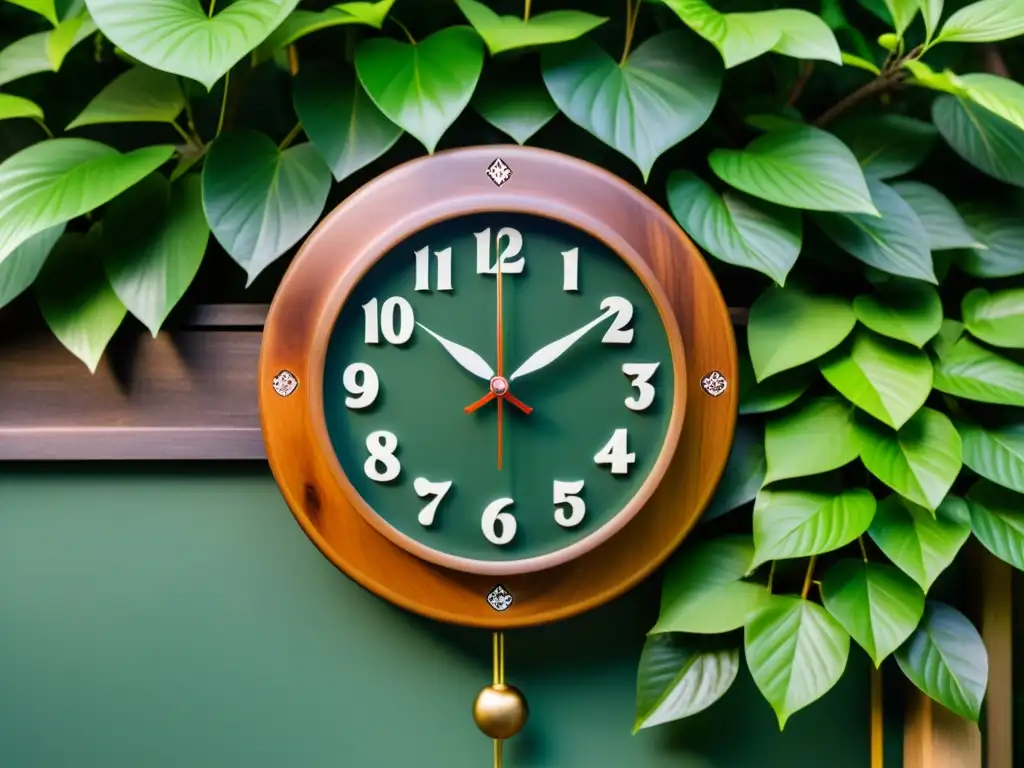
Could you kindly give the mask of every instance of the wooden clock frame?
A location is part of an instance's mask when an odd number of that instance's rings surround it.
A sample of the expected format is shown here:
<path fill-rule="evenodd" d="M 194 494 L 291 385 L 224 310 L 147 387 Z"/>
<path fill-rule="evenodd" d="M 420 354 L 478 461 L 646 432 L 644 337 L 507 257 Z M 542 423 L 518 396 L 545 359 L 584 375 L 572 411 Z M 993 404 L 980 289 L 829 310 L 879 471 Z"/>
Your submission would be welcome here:
<path fill-rule="evenodd" d="M 362 586 L 393 603 L 436 620 L 498 630 L 547 623 L 580 613 L 622 594 L 656 569 L 692 528 L 718 483 L 731 447 L 738 403 L 736 347 L 729 312 L 708 266 L 685 234 L 659 206 L 630 185 L 600 168 L 562 154 L 533 148 L 502 145 L 451 150 L 400 165 L 354 193 L 324 220 L 303 245 L 279 287 L 265 324 L 258 373 L 261 422 L 270 465 L 287 503 L 304 531 L 327 558 Z M 324 363 L 331 332 L 347 295 L 371 266 L 408 236 L 443 220 L 495 210 L 554 219 L 589 233 L 622 257 L 645 283 L 661 313 L 672 312 L 676 323 L 666 323 L 678 382 L 666 448 L 635 502 L 609 536 L 527 573 L 488 575 L 444 568 L 395 543 L 345 478 L 327 435 L 322 399 Z M 511 176 L 499 186 L 485 172 L 497 157 L 511 169 Z M 508 610 L 496 610 L 486 599 L 499 584 L 513 599 Z M 717 371 L 730 385 L 712 395 L 701 387 L 702 378 Z"/>

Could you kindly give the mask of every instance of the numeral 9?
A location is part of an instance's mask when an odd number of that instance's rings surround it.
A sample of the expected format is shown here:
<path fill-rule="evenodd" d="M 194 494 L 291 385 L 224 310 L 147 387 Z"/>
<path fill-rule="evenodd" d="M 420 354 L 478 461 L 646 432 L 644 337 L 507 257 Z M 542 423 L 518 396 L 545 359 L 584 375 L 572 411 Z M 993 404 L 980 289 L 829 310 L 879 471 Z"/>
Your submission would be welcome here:
<path fill-rule="evenodd" d="M 343 385 L 345 389 L 351 396 L 345 399 L 345 405 L 351 409 L 360 409 L 368 407 L 376 400 L 380 388 L 379 379 L 375 371 L 370 365 L 363 363 L 353 363 L 346 368 L 343 374 Z"/>

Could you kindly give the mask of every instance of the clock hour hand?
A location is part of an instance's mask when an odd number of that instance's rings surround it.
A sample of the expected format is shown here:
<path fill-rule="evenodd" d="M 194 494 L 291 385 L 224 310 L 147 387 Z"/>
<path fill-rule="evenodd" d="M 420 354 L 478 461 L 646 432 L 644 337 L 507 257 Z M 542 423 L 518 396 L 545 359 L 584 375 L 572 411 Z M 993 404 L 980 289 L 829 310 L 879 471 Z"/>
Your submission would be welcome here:
<path fill-rule="evenodd" d="M 525 360 L 508 378 L 511 381 L 548 366 L 586 335 L 591 330 L 616 312 L 615 308 L 610 308 L 601 315 L 575 331 L 543 347 Z"/>
<path fill-rule="evenodd" d="M 445 350 L 460 366 L 470 373 L 488 382 L 494 377 L 494 372 L 482 357 L 472 350 L 464 346 L 443 337 L 421 323 L 417 321 L 416 325 L 425 331 L 440 343 Z"/>

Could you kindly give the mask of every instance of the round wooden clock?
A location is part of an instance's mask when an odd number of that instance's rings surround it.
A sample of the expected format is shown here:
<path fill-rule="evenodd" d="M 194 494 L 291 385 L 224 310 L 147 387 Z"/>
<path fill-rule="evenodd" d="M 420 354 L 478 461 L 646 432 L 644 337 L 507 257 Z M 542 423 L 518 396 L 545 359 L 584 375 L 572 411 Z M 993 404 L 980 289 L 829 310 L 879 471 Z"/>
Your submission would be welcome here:
<path fill-rule="evenodd" d="M 435 619 L 496 630 L 540 624 L 577 614 L 619 595 L 651 573 L 676 547 L 696 521 L 718 482 L 730 448 L 737 404 L 735 343 L 727 308 L 706 263 L 671 218 L 643 194 L 601 168 L 551 151 L 503 145 L 447 151 L 397 167 L 356 192 L 326 218 L 303 245 L 278 290 L 265 325 L 259 372 L 260 409 L 270 466 L 297 521 L 323 554 L 358 583 L 395 604 Z"/>

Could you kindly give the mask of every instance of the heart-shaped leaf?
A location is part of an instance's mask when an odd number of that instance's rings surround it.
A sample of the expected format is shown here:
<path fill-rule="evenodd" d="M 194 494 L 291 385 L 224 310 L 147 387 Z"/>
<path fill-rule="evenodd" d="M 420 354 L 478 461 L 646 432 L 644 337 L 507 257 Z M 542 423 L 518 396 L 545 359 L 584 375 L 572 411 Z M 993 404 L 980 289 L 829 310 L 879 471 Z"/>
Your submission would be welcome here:
<path fill-rule="evenodd" d="M 995 428 L 987 429 L 966 419 L 957 419 L 956 426 L 962 440 L 963 463 L 979 475 L 1003 487 L 1024 494 L 1024 421 L 1017 419 Z"/>
<path fill-rule="evenodd" d="M 504 51 L 532 46 L 547 45 L 575 40 L 604 23 L 609 19 L 580 11 L 570 10 L 553 11 L 525 19 L 515 16 L 497 14 L 483 3 L 476 0 L 455 0 L 462 13 L 484 41 L 490 53 L 495 55 Z"/>
<path fill-rule="evenodd" d="M 203 213 L 201 177 L 197 174 L 188 175 L 172 186 L 161 174 L 153 174 L 114 200 L 107 208 L 102 227 L 103 261 L 110 284 L 125 307 L 148 328 L 155 338 L 168 314 L 182 297 L 197 273 L 205 252 L 210 232 Z"/>
<path fill-rule="evenodd" d="M 44 120 L 44 114 L 42 108 L 30 100 L 10 94 L 0 93 L 0 120 L 23 118 L 28 118 L 40 121 Z"/>
<path fill-rule="evenodd" d="M 59 24 L 59 18 L 55 4 L 56 0 L 8 0 L 9 2 L 38 14 L 47 20 L 55 27 Z"/>
<path fill-rule="evenodd" d="M 757 382 L 749 355 L 749 351 L 744 344 L 739 356 L 740 369 L 739 374 L 740 400 L 739 415 L 748 415 L 771 412 L 785 407 L 796 401 L 809 387 L 817 372 L 816 368 L 809 366 L 789 370 L 769 377 L 761 382 Z"/>
<path fill-rule="evenodd" d="M 949 491 L 962 466 L 961 440 L 951 421 L 944 414 L 929 408 L 922 408 L 896 433 L 877 423 L 865 419 L 858 433 L 861 460 L 872 474 L 902 496 L 930 510 L 936 510 Z"/>
<path fill-rule="evenodd" d="M 980 402 L 1024 407 L 1024 367 L 981 346 L 965 336 L 959 339 L 936 363 L 934 375 L 934 388 L 943 393 Z"/>
<path fill-rule="evenodd" d="M 47 258 L 65 229 L 66 224 L 62 223 L 35 235 L 24 242 L 4 259 L 0 261 L 0 308 L 5 306 L 31 286 Z M 756 487 L 750 495 L 750 501 L 756 494 Z"/>
<path fill-rule="evenodd" d="M 971 234 L 982 247 L 972 247 L 957 252 L 957 262 L 960 269 L 972 276 L 982 278 L 995 278 L 1015 276 L 1024 273 L 1024 218 L 1015 208 L 981 203 L 970 203 L 959 206 L 959 210 Z"/>
<path fill-rule="evenodd" d="M 970 517 L 966 501 L 954 496 L 947 496 L 934 514 L 894 493 L 878 503 L 876 514 L 867 533 L 890 560 L 927 592 L 936 579 L 952 562 L 971 534 Z"/>
<path fill-rule="evenodd" d="M 964 331 L 962 323 L 947 318 L 943 320 L 939 333 L 927 344 L 938 359 L 943 359 L 962 336 Z"/>
<path fill-rule="evenodd" d="M 866 176 L 878 179 L 885 179 L 906 174 L 922 164 L 935 145 L 938 134 L 933 124 L 896 114 L 885 114 L 866 118 L 853 118 L 837 123 L 828 130 L 843 140 L 857 158 Z"/>
<path fill-rule="evenodd" d="M 1018 570 L 1024 570 L 1024 496 L 983 479 L 975 483 L 968 492 L 966 499 L 970 510 L 972 531 L 981 543 L 996 557 L 1008 563 Z"/>
<path fill-rule="evenodd" d="M 933 374 L 931 362 L 925 352 L 863 330 L 858 330 L 838 349 L 821 362 L 820 369 L 827 381 L 845 397 L 860 408 L 894 429 L 899 429 L 913 416 L 924 403 L 932 389 Z"/>
<path fill-rule="evenodd" d="M 842 467 L 857 458 L 859 447 L 854 406 L 839 397 L 804 398 L 793 408 L 767 422 L 765 436 L 765 450 L 767 465 L 765 484 L 784 479 L 820 474 Z"/>
<path fill-rule="evenodd" d="M 153 172 L 171 157 L 174 148 L 170 146 L 150 147 L 123 154 L 101 143 L 82 139 L 63 138 L 44 141 L 30 146 L 0 163 L 0 262 L 32 236 L 99 207 Z"/>
<path fill-rule="evenodd" d="M 249 284 L 267 266 L 298 242 L 317 222 L 324 208 L 331 183 L 330 171 L 309 143 L 291 147 L 281 152 L 265 134 L 248 130 L 222 135 L 209 150 L 202 172 L 203 207 L 212 232 L 227 253 L 246 270 Z"/>
<path fill-rule="evenodd" d="M 402 129 L 385 117 L 367 95 L 352 70 L 347 69 L 331 74 L 302 72 L 293 82 L 293 97 L 294 107 L 306 134 L 337 180 L 341 181 L 386 153 L 402 135 Z"/>
<path fill-rule="evenodd" d="M 870 492 L 862 489 L 850 489 L 838 495 L 798 490 L 773 491 L 762 489 L 756 499 L 753 518 L 755 555 L 752 567 L 774 560 L 811 556 L 835 550 L 853 541 L 867 530 L 875 513 L 875 500 Z"/>
<path fill-rule="evenodd" d="M 89 125 L 112 123 L 143 122 L 172 123 L 185 107 L 185 97 L 175 76 L 140 65 L 118 76 L 100 91 L 77 117 L 67 126 L 67 130 Z"/>
<path fill-rule="evenodd" d="M 971 622 L 959 612 L 944 604 L 929 599 L 921 623 L 908 641 L 896 652 L 895 657 L 904 674 L 924 693 L 956 714 L 976 722 L 979 718 L 988 678 L 988 662 L 986 649 L 980 635 Z"/>
<path fill-rule="evenodd" d="M 88 15 L 68 19 L 55 29 L 26 36 L 12 43 L 0 51 L 0 86 L 33 74 L 59 71 L 67 54 L 83 40 L 96 31 L 96 26 Z"/>
<path fill-rule="evenodd" d="M 859 165 L 853 153 L 836 137 L 817 128 L 805 126 L 769 132 L 757 138 L 742 150 L 715 149 L 707 159 L 714 173 L 727 183 L 751 195 L 783 206 L 818 211 L 834 211 L 878 215 Z"/>
<path fill-rule="evenodd" d="M 926 231 L 913 209 L 890 187 L 874 179 L 869 179 L 868 186 L 872 199 L 881 215 L 877 216 L 858 213 L 818 213 L 813 219 L 838 246 L 866 264 L 888 273 L 937 283 Z"/>
<path fill-rule="evenodd" d="M 983 288 L 977 288 L 967 293 L 962 302 L 962 317 L 966 328 L 973 336 L 993 346 L 1013 348 L 1024 348 L 1024 289 L 1009 289 L 992 293 Z"/>
<path fill-rule="evenodd" d="M 956 77 L 957 84 L 970 100 L 996 114 L 1024 130 L 1024 86 L 1009 78 L 986 73 L 974 73 Z"/>
<path fill-rule="evenodd" d="M 853 308 L 858 320 L 871 330 L 882 335 L 912 344 L 920 349 L 939 332 L 942 322 L 942 304 L 937 290 L 932 286 L 917 280 L 896 279 L 876 286 L 876 293 L 859 295 L 854 299 Z"/>
<path fill-rule="evenodd" d="M 927 235 L 927 247 L 933 251 L 975 247 L 979 245 L 977 239 L 970 231 L 960 214 L 949 200 L 936 189 L 923 183 L 912 181 L 900 181 L 891 185 L 892 189 L 907 203 L 917 216 Z"/>
<path fill-rule="evenodd" d="M 358 77 L 369 97 L 383 114 L 422 143 L 428 152 L 432 153 L 446 130 L 451 126 L 469 103 L 483 67 L 484 53 L 480 38 L 470 27 L 455 26 L 443 29 L 415 44 L 379 37 L 365 39 L 356 47 L 355 64 Z"/>
<path fill-rule="evenodd" d="M 337 4 L 320 11 L 294 10 L 255 51 L 256 61 L 260 62 L 269 59 L 279 50 L 314 32 L 333 27 L 356 24 L 380 29 L 396 0 L 380 0 L 376 2 L 346 2 Z"/>
<path fill-rule="evenodd" d="M 919 4 L 920 0 L 884 0 L 886 9 L 891 17 L 896 34 L 901 37 L 916 15 L 919 8 Z"/>
<path fill-rule="evenodd" d="M 724 695 L 734 682 L 739 670 L 740 653 L 737 648 L 716 648 L 694 638 L 678 634 L 661 634 L 648 637 L 641 655 L 638 672 L 636 717 L 633 732 L 646 728 L 689 717 L 709 707 Z"/>
<path fill-rule="evenodd" d="M 94 231 L 88 235 L 66 234 L 59 240 L 40 272 L 34 286 L 39 306 L 46 323 L 56 338 L 94 373 L 107 345 L 126 315 L 126 310 L 107 281 L 99 256 L 99 238 Z"/>
<path fill-rule="evenodd" d="M 758 688 L 775 711 L 782 730 L 791 715 L 824 695 L 839 681 L 845 669 L 849 653 L 849 636 L 838 622 L 819 605 L 796 598 L 775 596 L 771 606 L 758 613 L 747 625 L 745 631 L 745 655 L 748 666 Z"/>
<path fill-rule="evenodd" d="M 759 382 L 774 374 L 793 368 L 820 357 L 836 347 L 851 333 L 857 321 L 849 301 L 840 298 L 819 294 L 812 294 L 793 287 L 785 288 L 772 286 L 758 297 L 751 307 L 748 322 L 748 346 L 755 375 Z"/>
<path fill-rule="evenodd" d="M 725 192 L 720 196 L 694 174 L 684 171 L 676 171 L 669 175 L 667 184 L 668 204 L 673 215 L 683 228 L 706 252 L 727 263 L 756 270 L 770 277 L 779 285 L 783 285 L 799 254 L 802 240 L 802 220 L 799 211 L 771 204 L 733 192 Z"/>
<path fill-rule="evenodd" d="M 946 142 L 964 160 L 987 175 L 1017 186 L 1024 186 L 1024 143 L 1021 139 L 1021 130 L 1011 122 L 963 97 L 946 94 L 935 99 L 932 106 L 933 121 Z"/>
<path fill-rule="evenodd" d="M 994 42 L 1024 34 L 1024 14 L 1020 0 L 981 0 L 959 9 L 948 18 L 935 42 Z"/>
<path fill-rule="evenodd" d="M 701 519 L 705 523 L 754 500 L 763 483 L 766 465 L 765 460 L 763 429 L 760 423 L 747 419 L 739 419 L 736 425 L 731 449 L 727 464 L 714 496 L 710 502 Z"/>
<path fill-rule="evenodd" d="M 660 616 L 650 634 L 677 632 L 704 634 L 718 634 L 743 627 L 749 616 L 770 601 L 770 595 L 763 585 L 742 580 L 750 569 L 754 553 L 753 543 L 748 536 L 726 536 L 688 547 L 675 555 L 666 568 L 662 588 Z"/>
<path fill-rule="evenodd" d="M 723 75 L 721 66 L 707 47 L 682 30 L 660 34 L 648 39 L 634 50 L 622 66 L 590 39 L 543 50 L 542 58 L 544 82 L 556 105 L 569 119 L 630 159 L 638 166 L 646 182 L 654 163 L 661 154 L 693 133 L 705 123 L 718 99 Z"/>
<path fill-rule="evenodd" d="M 128 0 L 86 0 L 89 11 L 101 31 L 114 44 L 139 61 L 153 68 L 191 78 L 211 89 L 216 82 L 271 34 L 298 5 L 299 0 L 235 0 L 211 17 L 196 0 L 147 0 L 142 4 Z"/>
<path fill-rule="evenodd" d="M 911 635 L 921 620 L 925 604 L 924 594 L 917 584 L 896 568 L 883 564 L 846 559 L 833 564 L 822 579 L 821 592 L 825 608 L 869 655 L 877 667 Z"/>
<path fill-rule="evenodd" d="M 471 105 L 488 123 L 510 136 L 521 145 L 528 140 L 557 114 L 558 110 L 540 79 L 523 72 L 521 66 L 495 76 L 492 72 L 476 90 Z"/>

